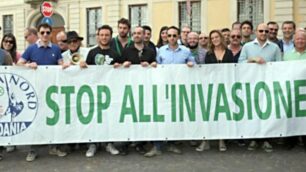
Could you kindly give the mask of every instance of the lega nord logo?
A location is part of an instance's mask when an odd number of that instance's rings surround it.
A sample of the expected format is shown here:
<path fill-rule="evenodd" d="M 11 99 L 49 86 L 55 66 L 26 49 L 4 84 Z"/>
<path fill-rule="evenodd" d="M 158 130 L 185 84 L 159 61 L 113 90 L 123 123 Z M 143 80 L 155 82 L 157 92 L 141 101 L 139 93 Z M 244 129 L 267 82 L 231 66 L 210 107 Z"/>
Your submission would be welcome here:
<path fill-rule="evenodd" d="M 32 85 L 24 78 L 20 76 L 15 74 L 5 73 L 0 73 L 0 137 L 11 136 L 16 135 L 26 130 L 31 124 L 34 120 L 36 116 L 38 108 L 38 102 L 37 95 Z"/>

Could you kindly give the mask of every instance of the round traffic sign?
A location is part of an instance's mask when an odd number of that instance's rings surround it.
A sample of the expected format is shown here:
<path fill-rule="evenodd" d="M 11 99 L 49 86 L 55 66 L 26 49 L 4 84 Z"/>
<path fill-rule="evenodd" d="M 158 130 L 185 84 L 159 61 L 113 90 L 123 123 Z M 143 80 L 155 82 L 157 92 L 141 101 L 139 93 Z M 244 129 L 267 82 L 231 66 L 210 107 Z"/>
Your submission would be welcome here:
<path fill-rule="evenodd" d="M 50 2 L 46 2 L 46 1 L 42 3 L 41 8 L 41 13 L 42 13 L 44 17 L 51 17 L 53 14 L 53 7 L 51 3 Z"/>

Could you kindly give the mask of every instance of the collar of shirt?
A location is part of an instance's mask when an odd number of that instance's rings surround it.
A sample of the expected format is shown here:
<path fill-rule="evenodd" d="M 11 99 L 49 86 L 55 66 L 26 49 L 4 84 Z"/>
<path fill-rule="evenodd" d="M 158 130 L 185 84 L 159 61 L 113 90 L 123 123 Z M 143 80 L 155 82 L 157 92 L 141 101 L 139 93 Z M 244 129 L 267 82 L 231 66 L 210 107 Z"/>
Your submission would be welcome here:
<path fill-rule="evenodd" d="M 292 51 L 292 52 L 297 54 L 302 55 L 306 53 L 306 49 L 301 53 L 297 51 L 296 51 L 295 47 Z"/>
<path fill-rule="evenodd" d="M 264 48 L 264 47 L 269 45 L 271 42 L 267 39 L 265 43 L 263 44 L 262 48 Z M 260 44 L 257 38 L 252 42 L 255 44 L 259 45 L 260 47 Z"/>
<path fill-rule="evenodd" d="M 282 43 L 285 45 L 290 45 L 294 44 L 293 39 L 292 39 L 287 43 L 283 40 L 285 39 L 282 39 Z"/>
<path fill-rule="evenodd" d="M 36 43 L 35 43 L 38 47 L 39 48 L 44 46 L 41 44 L 41 40 L 39 38 L 39 41 L 38 39 Z M 51 44 L 50 40 L 47 46 L 48 47 L 52 48 L 50 47 L 52 47 L 52 42 Z"/>
<path fill-rule="evenodd" d="M 181 46 L 183 45 L 178 45 L 178 47 L 174 50 L 170 48 L 169 43 L 166 48 L 167 50 L 176 51 L 174 52 L 181 50 Z"/>

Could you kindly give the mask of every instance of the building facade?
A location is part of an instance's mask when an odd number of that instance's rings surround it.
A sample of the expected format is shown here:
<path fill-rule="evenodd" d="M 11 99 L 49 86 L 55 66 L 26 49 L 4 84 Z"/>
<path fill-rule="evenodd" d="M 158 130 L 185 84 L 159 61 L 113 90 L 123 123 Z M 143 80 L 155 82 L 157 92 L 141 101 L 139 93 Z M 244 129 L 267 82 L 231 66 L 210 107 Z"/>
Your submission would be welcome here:
<path fill-rule="evenodd" d="M 52 17 L 53 25 L 54 29 L 53 36 L 60 30 L 65 30 L 67 31 L 74 30 L 84 37 L 84 45 L 89 46 L 94 45 L 96 40 L 95 35 L 95 29 L 103 24 L 110 24 L 114 29 L 115 35 L 117 31 L 116 27 L 118 19 L 122 17 L 130 19 L 133 27 L 139 25 L 148 25 L 152 27 L 153 31 L 153 40 L 157 41 L 159 30 L 162 26 L 168 26 L 173 25 L 180 26 L 189 25 L 195 31 L 208 32 L 213 29 L 218 29 L 226 27 L 230 28 L 232 23 L 236 21 L 251 20 L 256 24 L 263 22 L 267 22 L 271 20 L 276 21 L 280 24 L 286 20 L 294 20 L 298 27 L 306 27 L 306 0 L 49 0 L 53 5 L 54 13 Z M 36 27 L 41 21 L 43 17 L 40 11 L 40 6 L 43 0 L 2 0 L 0 3 L 0 16 L 1 28 L 0 37 L 9 32 L 13 33 L 16 37 L 18 50 L 22 51 L 26 46 L 23 36 L 25 27 Z"/>

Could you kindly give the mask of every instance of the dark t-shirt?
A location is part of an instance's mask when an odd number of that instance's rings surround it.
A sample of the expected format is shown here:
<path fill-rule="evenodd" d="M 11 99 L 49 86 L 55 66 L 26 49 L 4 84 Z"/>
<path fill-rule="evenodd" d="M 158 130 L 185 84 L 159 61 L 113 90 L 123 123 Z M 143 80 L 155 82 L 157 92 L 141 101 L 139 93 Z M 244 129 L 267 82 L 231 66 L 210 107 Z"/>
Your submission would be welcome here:
<path fill-rule="evenodd" d="M 125 61 L 129 61 L 133 64 L 140 64 L 142 62 L 146 62 L 151 63 L 156 61 L 156 59 L 154 51 L 150 48 L 146 46 L 141 50 L 138 50 L 133 44 L 132 46 L 127 48 L 123 49 L 122 55 L 122 59 Z"/>
<path fill-rule="evenodd" d="M 123 62 L 119 56 L 116 52 L 109 48 L 110 49 L 101 49 L 99 46 L 89 51 L 86 61 L 87 64 L 90 65 L 102 65 L 104 64 L 111 65 L 117 62 L 118 63 L 123 63 Z"/>
<path fill-rule="evenodd" d="M 227 49 L 225 49 L 225 53 L 223 57 L 222 61 L 218 61 L 214 53 L 212 52 L 207 52 L 207 54 L 205 60 L 205 64 L 216 63 L 235 63 L 234 57 L 233 56 L 233 52 L 232 54 L 231 50 Z"/>
<path fill-rule="evenodd" d="M 110 48 L 114 51 L 121 57 L 122 57 L 122 53 L 123 49 L 129 47 L 135 43 L 129 38 L 127 43 L 124 48 L 123 46 L 122 48 L 122 45 L 119 40 L 118 37 L 119 36 L 115 37 L 111 40 L 110 44 Z"/>

